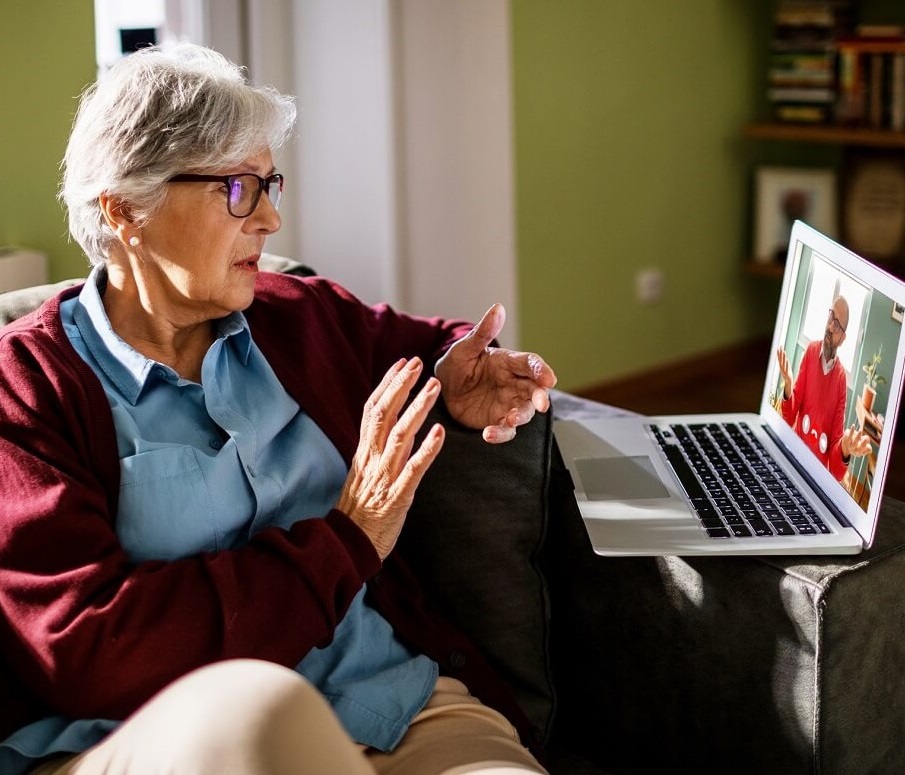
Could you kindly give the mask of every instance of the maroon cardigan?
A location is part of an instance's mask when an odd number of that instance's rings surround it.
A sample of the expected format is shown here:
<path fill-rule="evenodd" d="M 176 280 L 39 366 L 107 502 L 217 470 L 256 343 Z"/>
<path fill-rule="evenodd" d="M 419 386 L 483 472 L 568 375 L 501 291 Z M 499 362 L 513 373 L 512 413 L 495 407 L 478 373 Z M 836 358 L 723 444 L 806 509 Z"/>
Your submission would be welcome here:
<path fill-rule="evenodd" d="M 27 723 L 54 712 L 76 718 L 125 718 L 164 686 L 196 667 L 227 658 L 259 658 L 294 667 L 311 648 L 327 645 L 356 591 L 367 581 L 371 600 L 408 644 L 438 661 L 442 672 L 461 678 L 474 694 L 509 717 L 530 744 L 530 727 L 507 689 L 469 639 L 431 608 L 397 551 L 383 565 L 363 532 L 337 509 L 320 519 L 299 521 L 288 530 L 272 528 L 259 532 L 241 549 L 203 554 L 174 561 L 129 562 L 114 530 L 119 486 L 119 463 L 111 411 L 99 380 L 74 350 L 60 324 L 59 304 L 80 291 L 71 287 L 0 332 L 0 739 Z M 472 326 L 465 322 L 404 316 L 386 305 L 366 306 L 330 280 L 260 273 L 254 303 L 245 311 L 254 339 L 286 389 L 323 430 L 349 464 L 357 445 L 362 406 L 389 366 L 400 357 L 421 356 L 429 374 L 437 358 Z"/>

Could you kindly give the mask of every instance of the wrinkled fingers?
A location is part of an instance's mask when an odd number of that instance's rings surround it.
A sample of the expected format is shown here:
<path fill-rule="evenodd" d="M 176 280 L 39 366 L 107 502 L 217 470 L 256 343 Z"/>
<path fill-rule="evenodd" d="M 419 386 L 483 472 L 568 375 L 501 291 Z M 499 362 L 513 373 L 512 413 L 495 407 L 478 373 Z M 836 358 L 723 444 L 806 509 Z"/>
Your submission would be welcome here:
<path fill-rule="evenodd" d="M 436 425 L 432 430 L 434 438 L 429 434 L 422 444 L 418 455 L 412 456 L 412 450 L 417 433 L 422 426 L 429 412 L 434 405 L 440 393 L 440 381 L 432 376 L 418 393 L 392 428 L 384 450 L 384 463 L 390 470 L 400 472 L 395 486 L 405 489 L 411 487 L 411 481 L 419 482 L 424 472 L 439 451 L 439 447 L 434 451 L 433 446 L 436 442 Z"/>
<path fill-rule="evenodd" d="M 367 441 L 369 447 L 376 452 L 382 451 L 402 409 L 423 368 L 423 362 L 418 357 L 408 360 L 402 359 L 393 365 L 386 373 L 378 386 L 369 397 L 364 408 L 361 424 L 361 438 Z"/>

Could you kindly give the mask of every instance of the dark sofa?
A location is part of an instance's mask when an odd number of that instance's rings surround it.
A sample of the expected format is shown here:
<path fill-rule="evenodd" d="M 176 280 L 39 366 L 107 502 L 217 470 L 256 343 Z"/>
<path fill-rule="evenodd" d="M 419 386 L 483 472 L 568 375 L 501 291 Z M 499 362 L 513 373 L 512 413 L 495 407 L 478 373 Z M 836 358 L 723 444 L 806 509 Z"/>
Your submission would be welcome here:
<path fill-rule="evenodd" d="M 538 416 L 507 445 L 486 445 L 478 432 L 459 427 L 438 407 L 433 415 L 447 426 L 447 441 L 438 460 L 425 477 L 400 539 L 439 603 L 475 638 L 507 679 L 546 745 L 551 773 L 643 773 L 667 770 L 701 773 L 905 773 L 905 503 L 887 500 L 874 547 L 853 557 L 677 558 L 608 558 L 594 555 L 571 494 L 571 485 L 552 436 L 552 417 L 619 410 L 555 391 L 552 412 Z M 0 295 L 0 326 L 32 308 L 69 281 Z M 269 256 L 265 269 L 305 273 L 309 271 L 292 261 Z"/>

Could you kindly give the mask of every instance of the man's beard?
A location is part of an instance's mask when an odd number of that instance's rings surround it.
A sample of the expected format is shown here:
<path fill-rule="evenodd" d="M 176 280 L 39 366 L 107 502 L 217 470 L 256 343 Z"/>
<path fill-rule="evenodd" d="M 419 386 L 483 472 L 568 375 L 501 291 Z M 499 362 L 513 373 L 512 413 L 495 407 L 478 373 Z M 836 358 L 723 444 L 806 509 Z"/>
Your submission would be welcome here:
<path fill-rule="evenodd" d="M 832 334 L 826 333 L 823 339 L 822 346 L 823 357 L 826 362 L 830 362 L 835 357 L 836 349 L 833 345 L 831 335 Z"/>

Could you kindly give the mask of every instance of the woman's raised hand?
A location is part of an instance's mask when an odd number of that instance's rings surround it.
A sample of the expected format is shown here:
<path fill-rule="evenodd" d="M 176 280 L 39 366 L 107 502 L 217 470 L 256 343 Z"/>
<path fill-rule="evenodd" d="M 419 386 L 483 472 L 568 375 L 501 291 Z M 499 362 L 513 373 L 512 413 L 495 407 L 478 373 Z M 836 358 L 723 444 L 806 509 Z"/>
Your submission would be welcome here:
<path fill-rule="evenodd" d="M 439 396 L 441 383 L 434 377 L 430 378 L 406 408 L 406 402 L 423 369 L 422 361 L 418 358 L 402 359 L 391 367 L 364 406 L 359 444 L 336 507 L 345 513 L 367 534 L 381 559 L 385 559 L 396 543 L 408 510 L 424 474 L 436 458 L 445 440 L 445 429 L 439 424 L 433 425 L 417 449 L 413 449 L 416 435 Z"/>
<path fill-rule="evenodd" d="M 557 379 L 553 370 L 538 354 L 495 347 L 491 345 L 502 329 L 506 319 L 505 308 L 495 303 L 472 330 L 453 345 L 437 363 L 434 373 L 441 379 L 444 402 L 452 417 L 467 427 L 483 430 L 483 439 L 491 443 L 502 443 L 515 438 L 517 427 L 529 422 L 537 411 L 546 412 L 550 406 L 549 391 L 555 386 Z"/>

